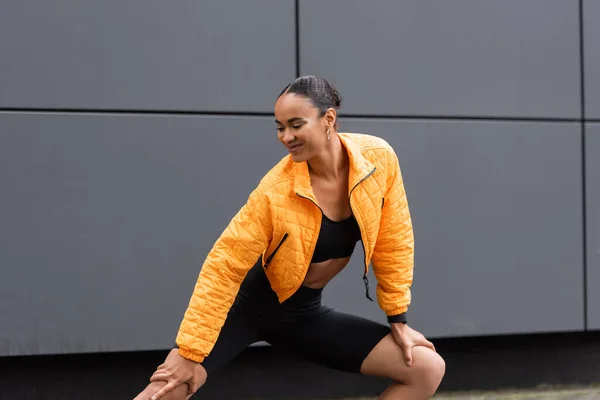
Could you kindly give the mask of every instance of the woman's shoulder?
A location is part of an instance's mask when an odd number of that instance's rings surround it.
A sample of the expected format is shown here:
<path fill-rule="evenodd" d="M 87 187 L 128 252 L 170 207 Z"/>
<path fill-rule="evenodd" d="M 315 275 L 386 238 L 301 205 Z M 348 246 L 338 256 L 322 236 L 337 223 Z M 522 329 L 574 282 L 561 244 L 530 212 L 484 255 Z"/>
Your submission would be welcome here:
<path fill-rule="evenodd" d="M 352 132 L 344 132 L 339 134 L 348 140 L 349 140 L 355 143 L 363 150 L 374 150 L 393 151 L 392 146 L 384 139 L 378 136 L 372 134 Z"/>
<path fill-rule="evenodd" d="M 392 146 L 383 138 L 371 134 L 350 132 L 339 133 L 344 139 L 353 142 L 358 148 L 363 156 L 372 162 L 379 162 L 396 158 L 396 154 Z"/>
<path fill-rule="evenodd" d="M 258 187 L 259 190 L 264 193 L 280 185 L 293 180 L 293 161 L 289 155 L 286 155 L 265 174 L 260 180 Z"/>

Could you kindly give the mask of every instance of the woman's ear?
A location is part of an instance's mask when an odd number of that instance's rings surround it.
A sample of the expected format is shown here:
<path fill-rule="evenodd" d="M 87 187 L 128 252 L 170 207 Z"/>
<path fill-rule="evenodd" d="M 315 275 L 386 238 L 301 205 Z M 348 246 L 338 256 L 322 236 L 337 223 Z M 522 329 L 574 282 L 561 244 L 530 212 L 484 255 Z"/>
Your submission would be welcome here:
<path fill-rule="evenodd" d="M 334 108 L 330 108 L 326 110 L 324 117 L 328 128 L 330 127 L 335 129 L 337 126 L 337 112 Z"/>

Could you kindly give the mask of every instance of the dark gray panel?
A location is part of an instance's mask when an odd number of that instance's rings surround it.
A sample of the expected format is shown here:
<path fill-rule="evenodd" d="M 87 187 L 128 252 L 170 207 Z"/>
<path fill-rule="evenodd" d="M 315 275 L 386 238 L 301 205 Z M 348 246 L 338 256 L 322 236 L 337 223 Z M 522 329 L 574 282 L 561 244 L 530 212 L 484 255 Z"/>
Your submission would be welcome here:
<path fill-rule="evenodd" d="M 600 124 L 591 124 L 586 127 L 586 189 L 587 195 L 586 199 L 587 235 L 587 293 L 588 307 L 587 311 L 588 323 L 588 329 L 600 330 L 600 212 Z"/>
<path fill-rule="evenodd" d="M 43 1 L 25 0 L 0 3 L 0 37 L 9 40 L 0 40 L 0 107 L 25 107 L 177 110 L 230 111 L 272 111 L 274 99 L 287 82 L 295 77 L 294 1 L 290 0 L 237 1 L 233 0 L 175 1 L 148 0 L 144 2 L 114 0 L 98 1 L 64 0 Z"/>
<path fill-rule="evenodd" d="M 414 223 L 416 242 L 416 263 L 412 306 L 409 312 L 411 324 L 431 337 L 576 330 L 583 329 L 582 183 L 580 127 L 576 124 L 386 120 L 366 120 L 348 119 L 341 122 L 342 130 L 375 134 L 388 140 L 398 152 Z M 366 300 L 359 276 L 361 272 L 360 257 L 356 258 L 340 278 L 326 290 L 326 301 L 342 310 L 384 322 L 385 318 L 377 305 Z"/>
<path fill-rule="evenodd" d="M 166 348 L 172 344 L 204 258 L 215 240 L 261 178 L 286 152 L 277 140 L 274 122 L 270 118 L 170 117 L 122 115 L 16 114 L 0 113 L 0 264 L 3 273 L 0 282 L 0 355 L 132 350 Z"/>
<path fill-rule="evenodd" d="M 578 0 L 458 0 L 448 1 L 336 0 L 312 1 L 300 0 L 301 73 L 321 75 L 333 81 L 347 101 L 342 110 L 347 113 L 405 115 L 454 115 L 544 117 L 580 117 Z"/>
<path fill-rule="evenodd" d="M 584 20 L 584 40 L 585 84 L 586 106 L 586 117 L 591 118 L 600 119 L 600 2 L 596 0 L 583 0 Z"/>

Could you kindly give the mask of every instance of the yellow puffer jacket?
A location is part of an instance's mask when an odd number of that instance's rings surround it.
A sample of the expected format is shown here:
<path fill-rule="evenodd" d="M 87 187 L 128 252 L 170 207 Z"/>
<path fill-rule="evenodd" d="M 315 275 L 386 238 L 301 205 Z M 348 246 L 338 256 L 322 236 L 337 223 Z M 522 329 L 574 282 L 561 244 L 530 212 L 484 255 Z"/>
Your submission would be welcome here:
<path fill-rule="evenodd" d="M 290 297 L 302 284 L 308 269 L 318 237 L 322 214 L 311 188 L 307 162 L 295 163 L 288 155 L 266 174 L 216 242 L 205 260 L 176 339 L 180 355 L 200 363 L 211 351 L 247 272 L 254 266 L 260 257 L 271 285 L 281 303 Z M 371 261 L 377 281 L 377 297 L 380 308 L 389 316 L 405 313 L 411 301 L 410 291 L 413 275 L 413 235 L 411 219 L 398 160 L 391 146 L 382 139 L 370 135 L 340 132 L 339 136 L 348 153 L 350 161 L 349 186 L 349 201 L 360 228 L 365 255 L 365 280 Z"/>

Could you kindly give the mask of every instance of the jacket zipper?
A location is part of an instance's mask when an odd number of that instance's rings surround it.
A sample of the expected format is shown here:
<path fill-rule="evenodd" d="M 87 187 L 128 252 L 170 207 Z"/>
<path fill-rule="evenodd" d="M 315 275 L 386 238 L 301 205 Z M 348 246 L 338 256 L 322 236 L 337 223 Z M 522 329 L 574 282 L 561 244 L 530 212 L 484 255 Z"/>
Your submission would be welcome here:
<path fill-rule="evenodd" d="M 365 259 L 364 261 L 365 267 L 365 271 L 363 275 L 363 281 L 365 286 L 366 298 L 373 302 L 373 300 L 370 295 L 369 290 L 369 281 L 367 275 L 367 259 L 366 250 L 362 233 L 361 231 L 361 244 L 363 248 L 363 251 Z M 369 173 L 358 182 L 356 184 L 351 190 L 348 197 L 350 202 L 350 206 L 352 210 L 353 214 L 356 214 L 352 208 L 352 204 L 350 200 L 352 193 L 356 187 L 370 176 L 377 170 L 374 167 Z M 359 225 L 359 231 L 360 229 L 360 223 Z"/>
<path fill-rule="evenodd" d="M 288 233 L 285 233 L 281 240 L 277 246 L 274 250 L 269 256 L 266 261 L 264 267 L 266 269 L 271 261 L 287 238 L 289 237 Z"/>
<path fill-rule="evenodd" d="M 303 196 L 298 193 L 296 193 L 297 196 L 304 199 L 308 200 L 316 206 L 321 212 L 323 215 L 323 212 L 320 206 L 315 202 L 311 199 L 307 197 Z"/>

